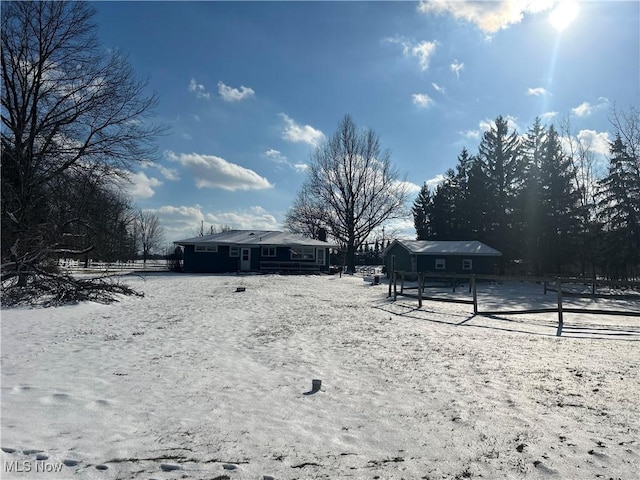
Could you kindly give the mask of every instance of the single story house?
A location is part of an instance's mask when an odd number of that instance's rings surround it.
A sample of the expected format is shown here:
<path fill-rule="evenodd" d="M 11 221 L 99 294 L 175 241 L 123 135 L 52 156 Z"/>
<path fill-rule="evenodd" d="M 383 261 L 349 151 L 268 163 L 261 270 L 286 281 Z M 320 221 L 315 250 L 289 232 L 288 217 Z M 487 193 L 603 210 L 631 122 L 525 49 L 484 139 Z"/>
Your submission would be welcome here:
<path fill-rule="evenodd" d="M 395 240 L 382 252 L 387 273 L 394 271 L 417 272 L 453 273 L 462 274 L 468 273 L 485 274 L 496 274 L 498 270 L 498 261 L 502 253 L 478 241 L 433 241 L 411 240 Z"/>
<path fill-rule="evenodd" d="M 330 249 L 336 246 L 326 242 L 280 231 L 242 230 L 229 231 L 175 241 L 174 244 L 183 246 L 183 268 L 184 272 L 201 273 L 253 272 L 277 272 L 281 271 L 300 272 L 325 272 L 329 270 Z"/>

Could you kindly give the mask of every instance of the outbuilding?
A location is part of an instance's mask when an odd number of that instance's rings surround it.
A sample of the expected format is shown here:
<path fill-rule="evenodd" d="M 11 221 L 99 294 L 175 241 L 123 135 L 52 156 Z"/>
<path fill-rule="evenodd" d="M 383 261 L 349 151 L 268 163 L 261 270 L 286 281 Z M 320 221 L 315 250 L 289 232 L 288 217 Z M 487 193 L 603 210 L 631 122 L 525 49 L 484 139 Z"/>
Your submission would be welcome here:
<path fill-rule="evenodd" d="M 383 251 L 385 268 L 388 273 L 393 271 L 449 273 L 464 274 L 496 274 L 498 270 L 498 262 L 502 253 L 479 241 L 434 241 L 412 240 L 395 240 Z"/>
<path fill-rule="evenodd" d="M 183 268 L 184 272 L 201 273 L 254 272 L 325 272 L 329 271 L 330 249 L 335 245 L 282 231 L 244 230 L 231 230 L 229 231 L 179 240 L 173 243 L 183 247 Z"/>

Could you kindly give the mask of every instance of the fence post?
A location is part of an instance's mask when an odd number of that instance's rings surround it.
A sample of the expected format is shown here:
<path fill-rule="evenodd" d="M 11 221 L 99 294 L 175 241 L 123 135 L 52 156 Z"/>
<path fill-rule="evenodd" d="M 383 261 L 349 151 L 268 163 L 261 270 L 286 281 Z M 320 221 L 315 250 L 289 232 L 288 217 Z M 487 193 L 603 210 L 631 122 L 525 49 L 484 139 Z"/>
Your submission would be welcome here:
<path fill-rule="evenodd" d="M 397 282 L 398 272 L 396 271 L 394 271 L 393 278 L 393 286 L 394 298 L 394 302 L 397 298 Z"/>
<path fill-rule="evenodd" d="M 401 274 L 401 283 L 400 294 L 403 294 L 404 292 L 404 284 L 405 278 L 404 271 L 402 271 Z"/>
<path fill-rule="evenodd" d="M 547 292 L 547 282 L 548 281 L 544 280 L 544 293 L 546 296 Z"/>
<path fill-rule="evenodd" d="M 421 271 L 418 275 L 418 308 L 422 308 L 422 299 L 423 279 L 423 274 Z"/>
<path fill-rule="evenodd" d="M 473 295 L 473 303 L 474 315 L 477 315 L 478 311 L 477 300 L 477 298 L 476 275 L 474 273 L 471 277 L 471 287 Z"/>
<path fill-rule="evenodd" d="M 561 278 L 557 276 L 556 283 L 557 292 L 558 312 L 558 321 L 557 336 L 561 336 L 563 325 L 563 314 L 562 299 L 562 295 Z"/>
<path fill-rule="evenodd" d="M 391 273 L 389 277 L 388 297 L 387 298 L 391 297 L 392 288 L 392 284 L 394 275 L 394 271 L 391 271 Z"/>

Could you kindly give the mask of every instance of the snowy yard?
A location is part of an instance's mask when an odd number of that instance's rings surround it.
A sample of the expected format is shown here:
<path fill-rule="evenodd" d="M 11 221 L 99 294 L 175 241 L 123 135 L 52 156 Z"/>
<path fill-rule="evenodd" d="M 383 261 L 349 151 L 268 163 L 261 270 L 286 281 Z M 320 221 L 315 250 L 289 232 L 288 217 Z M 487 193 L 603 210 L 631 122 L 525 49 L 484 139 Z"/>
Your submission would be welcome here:
<path fill-rule="evenodd" d="M 401 478 L 410 479 L 515 478 L 636 479 L 640 470 L 640 317 L 566 314 L 563 337 L 556 337 L 557 315 L 547 314 L 472 317 L 472 306 L 427 301 L 419 311 L 416 300 L 399 296 L 396 302 L 386 298 L 387 285 L 369 286 L 361 277 L 194 275 L 164 273 L 125 277 L 130 285 L 145 292 L 145 298 L 125 298 L 113 305 L 84 304 L 60 308 L 3 310 L 1 327 L 2 381 L 2 478 L 179 479 Z M 511 309 L 521 305 L 553 303 L 554 294 L 543 296 L 539 285 L 490 285 L 479 289 L 480 304 Z M 567 305 L 639 310 L 639 301 L 567 299 Z M 310 392 L 313 378 L 323 380 L 320 392 Z"/>

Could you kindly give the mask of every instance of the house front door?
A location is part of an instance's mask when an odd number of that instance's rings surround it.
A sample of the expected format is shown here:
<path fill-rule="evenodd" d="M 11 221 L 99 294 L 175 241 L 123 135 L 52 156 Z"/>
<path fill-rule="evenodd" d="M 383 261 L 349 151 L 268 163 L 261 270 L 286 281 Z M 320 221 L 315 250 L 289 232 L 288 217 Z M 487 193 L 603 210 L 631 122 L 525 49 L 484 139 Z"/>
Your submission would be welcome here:
<path fill-rule="evenodd" d="M 247 271 L 251 270 L 251 249 L 249 248 L 241 248 L 240 257 L 241 255 L 240 270 L 243 271 Z"/>

